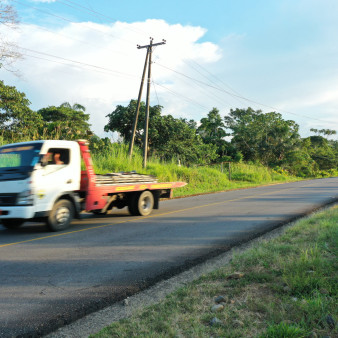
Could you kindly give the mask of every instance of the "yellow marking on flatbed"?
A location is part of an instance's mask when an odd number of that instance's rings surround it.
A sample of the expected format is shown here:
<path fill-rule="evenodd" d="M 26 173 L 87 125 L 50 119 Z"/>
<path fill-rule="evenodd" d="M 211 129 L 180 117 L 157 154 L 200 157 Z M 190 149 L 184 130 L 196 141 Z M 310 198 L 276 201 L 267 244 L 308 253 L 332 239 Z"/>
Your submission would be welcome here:
<path fill-rule="evenodd" d="M 134 190 L 135 188 L 135 186 L 126 186 L 124 187 L 118 187 L 114 190 L 117 191 L 121 191 L 119 192 L 123 191 L 127 191 Z"/>
<path fill-rule="evenodd" d="M 173 186 L 170 182 L 170 184 L 155 184 L 151 185 L 151 187 L 149 188 L 154 189 L 162 189 L 171 188 Z"/>

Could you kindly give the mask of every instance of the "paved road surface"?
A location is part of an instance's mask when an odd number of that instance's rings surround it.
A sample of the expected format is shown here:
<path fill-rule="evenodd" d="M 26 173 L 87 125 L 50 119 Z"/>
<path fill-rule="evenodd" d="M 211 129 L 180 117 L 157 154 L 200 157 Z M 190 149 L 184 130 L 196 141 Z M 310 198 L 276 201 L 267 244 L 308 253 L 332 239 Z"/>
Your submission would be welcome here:
<path fill-rule="evenodd" d="M 161 207 L 148 217 L 131 217 L 124 208 L 113 215 L 98 217 L 86 215 L 80 220 L 74 221 L 71 230 L 59 233 L 48 233 L 42 224 L 28 223 L 16 231 L 10 231 L 0 227 L 0 337 L 24 336 L 45 334 L 86 314 L 101 308 L 137 291 L 158 280 L 183 269 L 207 257 L 226 250 L 230 247 L 326 204 L 338 200 L 338 178 L 329 178 L 204 195 L 162 202 Z"/>

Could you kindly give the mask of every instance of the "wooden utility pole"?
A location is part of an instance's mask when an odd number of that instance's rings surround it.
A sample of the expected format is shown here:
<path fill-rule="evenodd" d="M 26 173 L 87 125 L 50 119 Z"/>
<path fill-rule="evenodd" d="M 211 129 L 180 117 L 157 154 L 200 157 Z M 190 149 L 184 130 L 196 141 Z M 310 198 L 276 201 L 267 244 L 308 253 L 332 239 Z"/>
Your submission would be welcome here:
<path fill-rule="evenodd" d="M 149 105 L 150 91 L 151 79 L 152 47 L 162 45 L 166 43 L 166 40 L 163 39 L 162 42 L 157 43 L 153 43 L 153 38 L 150 38 L 150 44 L 142 46 L 138 45 L 137 46 L 138 49 L 147 48 L 147 53 L 140 87 L 136 112 L 134 121 L 133 125 L 133 129 L 132 136 L 130 144 L 129 153 L 130 159 L 133 151 L 134 140 L 136 131 L 140 105 L 142 93 L 145 74 L 146 70 L 147 63 L 148 61 L 148 70 L 147 89 L 146 112 L 145 122 L 144 129 L 144 136 L 143 159 L 143 163 L 144 169 L 147 165 L 147 161 L 148 139 L 149 113 Z"/>
<path fill-rule="evenodd" d="M 134 120 L 133 125 L 133 129 L 130 143 L 129 150 L 129 158 L 131 159 L 133 151 L 134 142 L 136 131 L 140 105 L 142 94 L 144 81 L 146 69 L 147 67 L 149 53 L 149 49 L 147 49 L 147 52 L 144 67 L 141 81 L 138 98 L 137 106 Z"/>

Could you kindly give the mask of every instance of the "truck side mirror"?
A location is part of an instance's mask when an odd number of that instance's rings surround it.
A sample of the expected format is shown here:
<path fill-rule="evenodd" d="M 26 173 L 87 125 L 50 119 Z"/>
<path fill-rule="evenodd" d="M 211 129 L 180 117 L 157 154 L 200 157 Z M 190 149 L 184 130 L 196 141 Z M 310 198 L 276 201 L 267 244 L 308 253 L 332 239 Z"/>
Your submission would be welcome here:
<path fill-rule="evenodd" d="M 44 167 L 48 165 L 48 157 L 46 153 L 45 155 L 41 155 L 41 157 L 39 162 L 41 165 L 41 167 Z"/>

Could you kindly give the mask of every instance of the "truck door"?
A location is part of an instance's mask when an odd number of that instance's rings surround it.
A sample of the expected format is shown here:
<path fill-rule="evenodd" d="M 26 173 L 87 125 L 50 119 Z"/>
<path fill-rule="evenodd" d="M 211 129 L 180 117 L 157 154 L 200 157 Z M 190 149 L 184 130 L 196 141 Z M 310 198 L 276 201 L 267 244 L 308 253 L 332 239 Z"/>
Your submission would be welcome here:
<path fill-rule="evenodd" d="M 65 192 L 74 191 L 79 189 L 79 183 L 77 178 L 79 169 L 77 162 L 72 159 L 72 149 L 65 147 L 51 147 L 43 157 L 42 162 L 43 165 L 35 177 L 35 191 L 37 198 L 36 211 L 48 211 L 52 209 L 54 202 L 59 196 Z"/>

